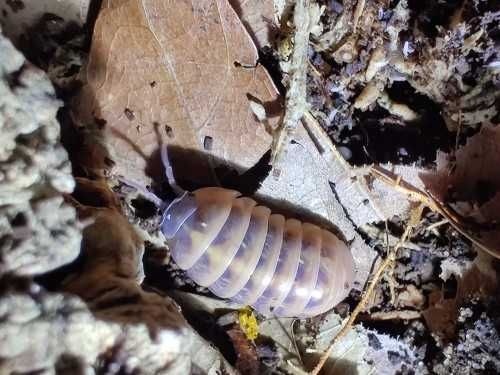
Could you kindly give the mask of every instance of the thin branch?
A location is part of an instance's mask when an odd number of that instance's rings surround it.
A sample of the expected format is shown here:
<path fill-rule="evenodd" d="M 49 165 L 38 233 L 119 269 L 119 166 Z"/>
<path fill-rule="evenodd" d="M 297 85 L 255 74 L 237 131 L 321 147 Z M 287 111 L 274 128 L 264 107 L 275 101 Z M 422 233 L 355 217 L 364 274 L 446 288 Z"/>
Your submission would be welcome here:
<path fill-rule="evenodd" d="M 402 247 L 410 235 L 411 231 L 415 224 L 412 222 L 415 220 L 410 220 L 410 222 L 407 226 L 403 234 L 395 247 L 391 249 L 383 262 L 382 262 L 370 281 L 364 293 L 362 298 L 341 330 L 337 334 L 321 357 L 317 365 L 310 373 L 310 375 L 317 375 L 321 370 L 328 359 L 336 343 L 344 336 L 348 333 L 360 313 L 364 310 L 375 290 L 386 269 L 395 262 L 398 250 Z"/>
<path fill-rule="evenodd" d="M 491 248 L 480 239 L 472 235 L 475 229 L 480 230 L 480 227 L 474 227 L 473 223 L 466 223 L 462 216 L 457 213 L 451 206 L 440 202 L 426 192 L 422 191 L 411 184 L 405 181 L 399 176 L 388 170 L 376 165 L 371 168 L 371 173 L 375 176 L 391 186 L 396 190 L 408 195 L 413 199 L 418 201 L 424 204 L 434 211 L 440 214 L 449 221 L 450 224 L 461 234 L 472 242 L 480 249 L 494 257 L 500 259 L 500 248 Z"/>
<path fill-rule="evenodd" d="M 274 137 L 271 159 L 271 164 L 275 165 L 281 157 L 291 136 L 297 127 L 307 108 L 306 93 L 306 81 L 307 77 L 309 36 L 310 36 L 312 24 L 314 22 L 311 11 L 311 0 L 296 0 L 295 3 L 293 21 L 295 29 L 294 40 L 294 44 L 289 72 L 290 76 L 290 81 L 285 100 L 285 113 L 282 124 L 278 129 Z"/>

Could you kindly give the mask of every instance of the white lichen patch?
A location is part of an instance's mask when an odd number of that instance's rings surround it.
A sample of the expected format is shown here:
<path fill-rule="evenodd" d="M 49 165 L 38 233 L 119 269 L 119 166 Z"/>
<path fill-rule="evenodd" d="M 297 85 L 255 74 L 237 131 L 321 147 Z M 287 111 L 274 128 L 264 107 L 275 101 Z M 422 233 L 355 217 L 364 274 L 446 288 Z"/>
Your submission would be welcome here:
<path fill-rule="evenodd" d="M 74 373 L 93 373 L 113 368 L 129 373 L 136 371 L 143 373 L 155 373 L 164 366 L 169 366 L 177 371 L 189 371 L 189 362 L 181 360 L 174 364 L 180 351 L 188 343 L 187 336 L 175 331 L 162 331 L 153 336 L 145 324 L 136 324 L 124 325 L 97 319 L 79 298 L 57 294 L 23 294 L 14 292 L 0 299 L 0 341 L 1 373 L 40 371 L 50 371 L 54 366 L 59 367 L 64 358 L 79 370 Z"/>
<path fill-rule="evenodd" d="M 54 89 L 44 72 L 29 64 L 7 39 L 0 35 L 0 74 L 2 78 L 0 83 L 0 177 L 0 253 L 2 260 L 0 267 L 0 273 L 13 272 L 19 275 L 32 275 L 47 272 L 73 260 L 79 253 L 81 234 L 77 224 L 75 210 L 64 203 L 61 194 L 72 192 L 74 185 L 70 163 L 66 152 L 59 141 L 60 130 L 56 115 L 61 103 L 56 97 Z"/>
<path fill-rule="evenodd" d="M 62 103 L 56 97 L 54 89 L 46 74 L 26 61 L 7 39 L 0 34 L 0 201 L 0 343 L 0 373 L 78 373 L 82 374 L 105 373 L 189 373 L 192 366 L 209 371 L 205 366 L 215 367 L 213 371 L 232 370 L 226 361 L 187 325 L 178 307 L 170 298 L 144 292 L 137 280 L 141 281 L 143 242 L 128 229 L 126 219 L 117 211 L 118 226 L 124 230 L 113 237 L 111 225 L 106 226 L 107 232 L 88 239 L 92 224 L 85 227 L 86 240 L 82 243 L 82 224 L 78 221 L 75 209 L 64 201 L 63 194 L 72 192 L 75 185 L 67 153 L 60 142 L 60 126 L 55 116 Z M 30 279 L 34 276 L 47 273 L 73 261 L 88 244 L 100 239 L 93 253 L 86 252 L 80 274 L 70 274 L 57 288 L 65 286 L 64 293 L 50 293 Z"/>

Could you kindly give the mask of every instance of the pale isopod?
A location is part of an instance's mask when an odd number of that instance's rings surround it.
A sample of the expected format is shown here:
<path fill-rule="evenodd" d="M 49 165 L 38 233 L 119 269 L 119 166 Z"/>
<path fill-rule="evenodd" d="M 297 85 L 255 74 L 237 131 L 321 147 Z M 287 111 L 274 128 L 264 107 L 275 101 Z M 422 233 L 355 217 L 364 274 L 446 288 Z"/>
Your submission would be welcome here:
<path fill-rule="evenodd" d="M 179 267 L 186 270 L 190 278 L 200 285 L 207 287 L 217 296 L 231 299 L 239 303 L 252 306 L 258 311 L 266 315 L 307 317 L 316 315 L 331 309 L 347 296 L 352 284 L 354 273 L 353 259 L 347 246 L 333 234 L 313 224 L 301 222 L 295 219 L 287 219 L 279 214 L 272 214 L 269 208 L 258 205 L 253 199 L 242 197 L 237 191 L 214 187 L 209 187 L 186 193 L 172 202 L 165 210 L 161 227 L 171 250 L 172 257 Z"/>
<path fill-rule="evenodd" d="M 173 259 L 181 269 L 186 270 L 189 277 L 201 286 L 207 287 L 216 295 L 252 307 L 267 316 L 310 317 L 327 311 L 344 299 L 350 291 L 354 276 L 353 258 L 345 243 L 332 233 L 313 224 L 285 218 L 282 214 L 272 214 L 270 209 L 247 197 L 242 197 L 238 191 L 215 187 L 202 188 L 191 193 L 183 191 L 176 184 L 165 147 L 161 153 L 169 184 L 181 195 L 167 205 L 151 193 L 143 192 L 159 206 L 164 208 L 161 229 L 167 240 Z M 136 184 L 124 180 L 124 182 L 143 190 Z"/>

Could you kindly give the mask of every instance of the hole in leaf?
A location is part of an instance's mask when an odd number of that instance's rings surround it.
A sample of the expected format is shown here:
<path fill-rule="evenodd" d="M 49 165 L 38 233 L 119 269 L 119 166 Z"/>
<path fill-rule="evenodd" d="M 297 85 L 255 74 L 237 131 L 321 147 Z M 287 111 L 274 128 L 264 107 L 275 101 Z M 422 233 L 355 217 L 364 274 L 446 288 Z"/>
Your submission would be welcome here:
<path fill-rule="evenodd" d="M 166 135 L 170 138 L 174 138 L 174 135 L 173 130 L 170 126 L 166 125 L 165 124 L 165 129 Z"/>
<path fill-rule="evenodd" d="M 209 136 L 205 136 L 204 138 L 203 145 L 204 149 L 207 150 L 212 150 L 213 144 L 213 138 Z"/>
<path fill-rule="evenodd" d="M 131 109 L 127 108 L 125 108 L 124 111 L 125 116 L 126 116 L 129 121 L 133 121 L 135 119 L 135 115 L 133 111 Z"/>

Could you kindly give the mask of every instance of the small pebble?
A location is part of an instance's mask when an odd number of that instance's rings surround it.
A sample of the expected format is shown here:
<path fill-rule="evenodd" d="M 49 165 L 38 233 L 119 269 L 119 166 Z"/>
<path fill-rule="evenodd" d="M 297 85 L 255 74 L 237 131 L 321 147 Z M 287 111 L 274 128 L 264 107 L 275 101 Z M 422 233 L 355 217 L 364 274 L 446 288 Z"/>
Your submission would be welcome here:
<path fill-rule="evenodd" d="M 342 146 L 338 146 L 337 149 L 341 155 L 342 155 L 345 160 L 348 160 L 352 158 L 352 152 L 348 147 Z"/>

